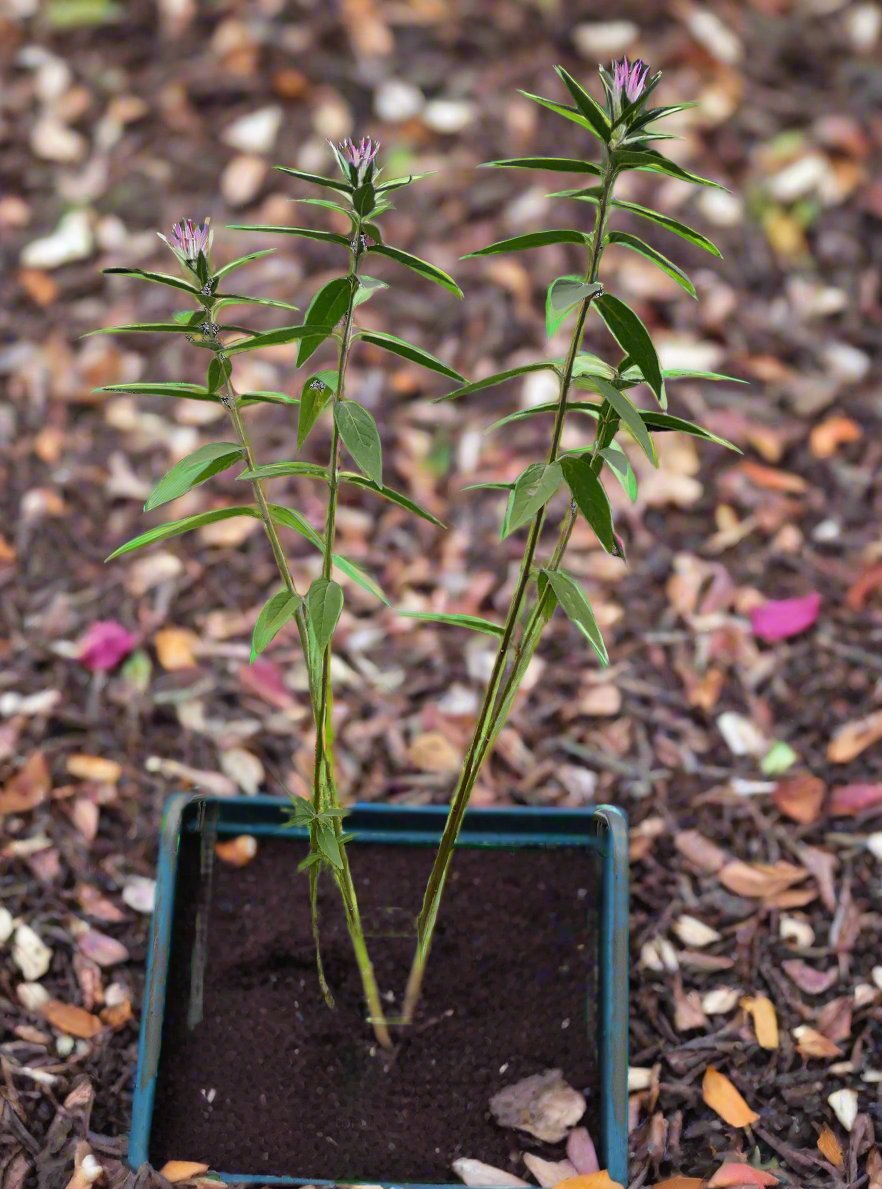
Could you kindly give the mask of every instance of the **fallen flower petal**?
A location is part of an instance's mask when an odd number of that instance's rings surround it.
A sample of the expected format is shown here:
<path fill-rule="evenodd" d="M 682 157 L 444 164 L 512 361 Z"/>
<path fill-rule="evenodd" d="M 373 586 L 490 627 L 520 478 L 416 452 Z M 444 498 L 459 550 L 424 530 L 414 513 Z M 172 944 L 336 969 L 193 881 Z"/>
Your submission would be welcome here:
<path fill-rule="evenodd" d="M 708 1189 L 728 1189 L 732 1187 L 755 1186 L 773 1186 L 779 1184 L 778 1178 L 766 1171 L 744 1163 L 736 1162 L 724 1162 L 708 1182 Z"/>
<path fill-rule="evenodd" d="M 762 1048 L 772 1051 L 779 1047 L 779 1032 L 775 1007 L 769 998 L 765 996 L 747 997 L 741 1000 L 741 1007 L 751 1015 L 758 1043 Z"/>
<path fill-rule="evenodd" d="M 129 953 L 126 947 L 120 942 L 97 930 L 89 929 L 78 937 L 77 946 L 81 953 L 102 967 L 109 967 L 127 961 L 129 957 Z"/>
<path fill-rule="evenodd" d="M 800 774 L 778 782 L 772 795 L 775 806 L 782 815 L 801 824 L 811 824 L 817 820 L 820 815 L 824 800 L 825 786 L 823 781 L 811 774 Z"/>
<path fill-rule="evenodd" d="M 882 783 L 856 783 L 835 788 L 832 792 L 829 805 L 829 812 L 831 816 L 856 816 L 882 806 Z"/>
<path fill-rule="evenodd" d="M 827 748 L 827 757 L 831 762 L 839 764 L 848 763 L 873 744 L 882 739 L 882 711 L 877 711 L 862 719 L 846 723 L 835 732 Z"/>
<path fill-rule="evenodd" d="M 808 994 L 819 995 L 830 989 L 838 980 L 839 974 L 835 968 L 828 971 L 820 971 L 797 959 L 789 959 L 782 962 L 782 968 L 791 980 L 802 990 Z"/>
<path fill-rule="evenodd" d="M 48 1001 L 41 1010 L 45 1019 L 60 1032 L 82 1039 L 90 1039 L 100 1032 L 103 1026 L 99 1018 L 80 1007 L 52 999 Z"/>
<path fill-rule="evenodd" d="M 736 859 L 726 863 L 719 873 L 720 882 L 731 892 L 744 897 L 762 899 L 773 896 L 806 879 L 809 873 L 803 868 L 781 861 L 775 864 L 749 864 Z"/>
<path fill-rule="evenodd" d="M 771 643 L 798 635 L 812 627 L 819 617 L 822 601 L 820 593 L 814 592 L 801 597 L 779 600 L 770 600 L 753 609 L 750 615 L 751 627 L 755 635 L 765 642 Z"/>
<path fill-rule="evenodd" d="M 567 1139 L 566 1152 L 569 1160 L 575 1168 L 578 1174 L 589 1174 L 599 1171 L 600 1167 L 594 1143 L 588 1131 L 585 1127 L 580 1126 L 573 1129 Z"/>
<path fill-rule="evenodd" d="M 797 1049 L 801 1056 L 811 1059 L 830 1059 L 842 1056 L 842 1051 L 838 1045 L 817 1030 L 807 1025 L 802 1025 L 793 1029 L 793 1035 L 797 1042 Z"/>
<path fill-rule="evenodd" d="M 113 669 L 135 649 L 139 638 L 127 630 L 122 624 L 112 620 L 99 620 L 92 624 L 80 641 L 78 658 L 83 665 L 92 671 L 108 671 Z"/>
<path fill-rule="evenodd" d="M 759 1115 L 754 1112 L 728 1077 L 716 1070 L 713 1066 L 708 1066 L 702 1082 L 702 1096 L 705 1104 L 731 1126 L 740 1128 L 751 1125 L 759 1120 Z"/>
<path fill-rule="evenodd" d="M 817 1148 L 829 1163 L 840 1169 L 844 1166 L 844 1159 L 841 1147 L 835 1134 L 829 1126 L 824 1123 L 818 1136 L 817 1143 Z"/>

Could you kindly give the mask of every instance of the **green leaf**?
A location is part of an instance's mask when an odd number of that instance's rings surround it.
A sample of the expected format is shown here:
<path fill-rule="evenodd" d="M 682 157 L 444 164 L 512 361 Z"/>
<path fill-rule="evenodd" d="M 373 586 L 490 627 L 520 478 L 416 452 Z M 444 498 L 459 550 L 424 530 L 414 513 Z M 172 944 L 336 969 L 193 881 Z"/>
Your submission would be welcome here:
<path fill-rule="evenodd" d="M 590 233 L 577 230 L 560 229 L 562 230 L 549 230 L 529 233 L 501 240 L 476 251 L 466 254 L 462 259 L 473 258 L 496 254 L 526 250 L 554 244 L 569 243 L 584 245 L 590 240 Z"/>
<path fill-rule="evenodd" d="M 387 333 L 376 331 L 358 331 L 358 337 L 363 341 L 369 343 L 416 363 L 428 369 L 461 382 L 465 378 L 459 373 L 425 350 L 395 336 Z"/>
<path fill-rule="evenodd" d="M 436 398 L 436 403 L 457 399 L 500 384 L 512 378 L 536 371 L 554 369 L 555 365 L 551 362 L 539 362 L 519 366 L 487 377 L 481 380 L 466 384 L 442 397 Z"/>
<path fill-rule="evenodd" d="M 652 222 L 679 236 L 687 241 L 717 257 L 722 259 L 722 254 L 713 242 L 696 230 L 662 213 L 636 203 L 617 199 L 613 199 L 612 206 L 627 211 Z"/>
<path fill-rule="evenodd" d="M 228 225 L 228 229 L 263 233 L 288 235 L 349 247 L 349 239 L 345 236 L 333 232 L 308 228 L 267 225 Z"/>
<path fill-rule="evenodd" d="M 225 354 L 231 355 L 243 352 L 297 341 L 309 336 L 314 336 L 321 330 L 325 337 L 333 332 L 333 327 L 328 326 L 320 328 L 316 326 L 299 325 L 279 328 L 275 330 L 256 335 L 248 340 L 238 341 L 225 348 Z"/>
<path fill-rule="evenodd" d="M 522 158 L 504 159 L 483 163 L 487 167 L 536 169 L 557 172 L 585 173 L 600 177 L 602 173 L 600 166 L 593 162 L 582 161 L 577 159 L 553 157 L 526 157 Z"/>
<path fill-rule="evenodd" d="M 616 368 L 611 365 L 596 355 L 589 352 L 581 352 L 575 357 L 572 374 L 574 378 L 579 378 L 587 375 L 592 376 L 598 376 L 612 381 L 616 376 Z"/>
<path fill-rule="evenodd" d="M 565 275 L 555 279 L 548 287 L 546 301 L 546 330 L 548 337 L 552 336 L 565 319 L 567 314 L 586 299 L 602 292 L 602 285 L 598 283 L 587 283 L 582 277 L 575 275 Z"/>
<path fill-rule="evenodd" d="M 663 379 L 656 351 L 646 327 L 634 311 L 620 299 L 609 294 L 605 294 L 595 300 L 595 305 L 613 336 L 623 349 L 631 355 L 639 366 L 646 381 L 652 389 L 663 408 L 666 404 Z"/>
<path fill-rule="evenodd" d="M 283 393 L 271 390 L 253 390 L 244 392 L 239 397 L 238 404 L 239 408 L 249 407 L 259 403 L 268 403 L 292 406 L 299 406 L 300 402 L 299 398 Z"/>
<path fill-rule="evenodd" d="M 462 491 L 488 490 L 499 491 L 503 490 L 509 492 L 513 491 L 514 483 L 487 481 L 468 485 L 462 488 Z"/>
<path fill-rule="evenodd" d="M 324 547 L 324 539 L 300 513 L 293 509 L 277 504 L 268 504 L 270 513 L 274 522 L 293 530 L 321 551 Z"/>
<path fill-rule="evenodd" d="M 357 276 L 358 288 L 354 296 L 353 307 L 356 308 L 371 298 L 376 293 L 381 290 L 389 287 L 387 283 L 377 278 L 362 274 Z"/>
<path fill-rule="evenodd" d="M 594 473 L 591 463 L 587 458 L 564 457 L 561 461 L 562 472 L 577 506 L 594 531 L 605 551 L 616 557 L 624 557 L 613 528 L 612 512 L 607 495 L 599 479 Z"/>
<path fill-rule="evenodd" d="M 519 422 L 540 414 L 557 412 L 559 402 L 551 401 L 517 410 L 499 419 L 488 426 L 484 432 L 488 434 L 497 430 L 508 424 Z M 587 402 L 568 403 L 568 412 L 583 412 L 588 413 L 596 418 L 599 414 L 601 407 L 600 403 L 591 405 Z M 499 485 L 509 487 L 512 485 Z"/>
<path fill-rule="evenodd" d="M 404 610 L 398 613 L 403 617 L 416 619 L 424 621 L 463 627 L 481 633 L 498 637 L 502 636 L 504 630 L 501 626 L 481 617 L 464 614 L 454 614 Z"/>
<path fill-rule="evenodd" d="M 342 480 L 369 491 L 413 513 L 439 528 L 445 528 L 444 524 L 426 509 L 405 495 L 385 485 L 379 485 L 361 475 L 354 472 L 343 471 L 339 476 Z"/>
<path fill-rule="evenodd" d="M 231 294 L 217 294 L 216 299 L 215 312 L 232 305 L 242 304 L 257 305 L 296 311 L 299 307 L 280 300 Z"/>
<path fill-rule="evenodd" d="M 252 633 L 250 660 L 252 664 L 288 622 L 296 615 L 301 603 L 300 599 L 285 588 L 271 596 L 264 605 L 259 614 Z"/>
<path fill-rule="evenodd" d="M 368 410 L 353 400 L 343 400 L 334 405 L 334 419 L 344 445 L 361 471 L 375 484 L 382 485 L 382 447 L 379 433 L 375 420 Z"/>
<path fill-rule="evenodd" d="M 242 457 L 243 449 L 237 443 L 222 442 L 206 444 L 182 459 L 161 478 L 151 492 L 144 506 L 144 511 L 150 511 L 179 497 L 235 463 Z"/>
<path fill-rule="evenodd" d="M 586 117 L 579 108 L 567 106 L 520 89 L 519 93 L 526 98 L 576 124 L 606 144 L 609 137 L 609 128 L 599 131 L 594 122 Z"/>
<path fill-rule="evenodd" d="M 134 268 L 120 267 L 113 267 L 102 270 L 105 275 L 119 275 L 141 279 L 185 291 L 198 299 L 202 296 L 199 289 L 180 278 L 173 275 Z"/>
<path fill-rule="evenodd" d="M 369 252 L 386 257 L 408 268 L 422 277 L 439 285 L 461 298 L 463 294 L 460 288 L 449 274 L 436 266 L 408 252 L 386 245 L 378 244 L 370 247 Z"/>
<path fill-rule="evenodd" d="M 570 619 L 579 629 L 588 640 L 603 665 L 609 664 L 609 657 L 598 625 L 588 600 L 579 584 L 565 571 L 548 569 L 541 572 L 547 576 L 558 602 Z"/>
<path fill-rule="evenodd" d="M 288 167 L 280 166 L 274 166 L 277 170 L 303 181 L 340 192 L 351 193 L 353 189 L 350 183 L 335 179 L 329 178 Z"/>
<path fill-rule="evenodd" d="M 426 172 L 416 173 L 390 179 L 384 183 L 376 187 L 378 193 L 388 193 L 407 186 L 417 181 L 433 175 L 436 171 L 424 171 Z"/>
<path fill-rule="evenodd" d="M 736 453 L 743 453 L 738 446 L 693 422 L 665 413 L 660 413 L 653 410 L 640 410 L 640 416 L 646 426 L 658 432 L 672 431 L 679 432 L 717 444 Z"/>
<path fill-rule="evenodd" d="M 333 562 L 338 569 L 363 589 L 377 598 L 387 606 L 391 605 L 389 600 L 374 578 L 361 566 L 342 555 L 335 553 L 333 557 Z"/>
<path fill-rule="evenodd" d="M 323 652 L 330 641 L 343 609 L 344 595 L 342 587 L 334 581 L 320 576 L 312 583 L 306 596 L 306 606 L 309 620 L 319 651 Z"/>
<path fill-rule="evenodd" d="M 626 394 L 607 381 L 599 377 L 593 377 L 589 380 L 576 383 L 580 387 L 589 382 L 592 390 L 600 394 L 612 407 L 619 416 L 622 422 L 630 431 L 652 465 L 658 467 L 658 460 L 654 445 L 640 412 Z M 571 408 L 578 407 L 571 404 Z"/>
<path fill-rule="evenodd" d="M 190 334 L 194 333 L 194 327 L 187 323 L 171 322 L 169 323 L 150 323 L 128 324 L 112 327 L 106 327 L 87 332 L 82 337 L 89 337 L 99 334 L 146 333 L 176 333 Z M 204 317 L 204 311 L 195 311 L 199 317 Z"/>
<path fill-rule="evenodd" d="M 301 341 L 298 354 L 297 367 L 301 366 L 317 350 L 328 334 L 327 327 L 333 328 L 346 314 L 353 291 L 353 279 L 349 276 L 332 279 L 316 293 L 311 302 L 305 317 L 305 324 L 322 328 L 320 332 Z"/>
<path fill-rule="evenodd" d="M 621 231 L 611 231 L 606 238 L 607 244 L 616 244 L 629 248 L 655 264 L 691 296 L 697 299 L 697 295 L 694 285 L 685 272 L 669 259 L 638 237 L 627 232 Z"/>
<path fill-rule="evenodd" d="M 221 403 L 219 395 L 201 386 L 182 382 L 153 383 L 149 382 L 133 382 L 128 383 L 108 385 L 95 389 L 95 391 L 116 394 L 125 394 L 155 396 L 161 396 Z"/>
<path fill-rule="evenodd" d="M 302 389 L 300 411 L 298 421 L 297 446 L 301 448 L 322 412 L 336 391 L 337 381 L 337 372 L 333 370 L 318 373 L 307 380 Z"/>
<path fill-rule="evenodd" d="M 660 173 L 689 183 L 726 190 L 721 184 L 693 173 L 653 150 L 620 150 L 615 153 L 615 162 L 619 167 Z"/>
<path fill-rule="evenodd" d="M 665 379 L 701 379 L 716 382 L 729 382 L 741 384 L 749 384 L 747 380 L 729 375 L 708 371 L 683 368 L 677 369 L 664 369 L 662 374 Z"/>
<path fill-rule="evenodd" d="M 561 464 L 555 463 L 536 463 L 529 465 L 516 481 L 512 493 L 510 510 L 503 528 L 503 539 L 531 520 L 544 507 L 557 491 L 563 480 Z"/>
<path fill-rule="evenodd" d="M 555 70 L 569 91 L 577 108 L 589 122 L 595 135 L 605 143 L 609 142 L 611 131 L 609 119 L 605 110 L 586 89 L 581 86 L 562 66 L 556 66 Z"/>
<path fill-rule="evenodd" d="M 335 829 L 331 821 L 320 819 L 316 823 L 315 835 L 317 847 L 321 853 L 337 871 L 343 869 L 342 857 Z"/>
<path fill-rule="evenodd" d="M 619 443 L 615 441 L 599 452 L 607 463 L 631 502 L 635 502 L 638 494 L 638 488 L 637 479 L 627 455 Z"/>
<path fill-rule="evenodd" d="M 221 267 L 215 274 L 215 280 L 218 281 L 231 272 L 240 267 L 252 261 L 266 256 L 273 253 L 276 249 L 265 249 L 249 253 L 236 259 Z"/>
<path fill-rule="evenodd" d="M 327 480 L 328 473 L 326 467 L 319 464 L 298 460 L 291 460 L 258 465 L 241 473 L 237 478 L 238 481 L 253 481 L 288 476 L 299 476 Z"/>
<path fill-rule="evenodd" d="M 196 514 L 174 521 L 159 525 L 130 540 L 112 552 L 106 560 L 109 561 L 152 544 L 193 530 L 218 521 L 244 515 L 259 519 L 259 509 L 253 505 L 220 508 Z"/>

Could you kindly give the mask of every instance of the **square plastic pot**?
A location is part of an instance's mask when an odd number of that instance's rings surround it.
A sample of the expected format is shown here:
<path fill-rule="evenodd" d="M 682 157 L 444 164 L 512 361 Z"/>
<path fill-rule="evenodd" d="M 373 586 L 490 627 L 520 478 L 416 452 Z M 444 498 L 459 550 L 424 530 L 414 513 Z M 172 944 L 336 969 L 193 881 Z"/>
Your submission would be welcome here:
<path fill-rule="evenodd" d="M 599 930 L 596 1017 L 599 1025 L 597 1036 L 584 1036 L 585 1043 L 598 1046 L 600 1129 L 598 1148 L 601 1164 L 618 1183 L 627 1184 L 628 952 L 628 856 L 627 821 L 622 811 L 608 805 L 585 810 L 529 808 L 470 809 L 467 813 L 458 845 L 483 848 L 580 847 L 599 857 Z M 156 903 L 151 930 L 128 1159 L 133 1169 L 150 1160 L 154 1100 L 162 1053 L 165 994 L 170 963 L 179 844 L 183 832 L 197 830 L 209 810 L 220 837 L 246 834 L 303 840 L 305 832 L 286 827 L 288 800 L 266 796 L 217 798 L 180 794 L 170 797 L 163 816 L 158 859 Z M 448 812 L 444 806 L 408 807 L 357 803 L 346 817 L 346 830 L 355 836 L 352 844 L 373 843 L 423 846 L 437 844 Z M 286 1185 L 333 1185 L 310 1176 L 249 1174 L 248 1170 L 212 1170 L 223 1182 Z M 462 1189 L 462 1185 L 428 1186 L 377 1179 L 377 1170 L 365 1170 L 363 1180 L 390 1189 Z"/>

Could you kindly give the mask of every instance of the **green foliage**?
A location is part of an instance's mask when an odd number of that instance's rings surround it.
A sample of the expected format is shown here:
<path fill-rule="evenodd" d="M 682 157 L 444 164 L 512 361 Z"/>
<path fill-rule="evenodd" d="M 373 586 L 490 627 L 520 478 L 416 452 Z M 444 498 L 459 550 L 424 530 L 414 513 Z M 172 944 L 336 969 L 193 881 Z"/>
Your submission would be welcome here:
<path fill-rule="evenodd" d="M 305 602 L 310 625 L 318 649 L 323 652 L 330 641 L 343 609 L 344 596 L 342 587 L 330 578 L 318 577 L 310 586 Z"/>
<path fill-rule="evenodd" d="M 368 410 L 353 400 L 338 401 L 334 408 L 334 416 L 337 428 L 344 445 L 361 471 L 377 486 L 382 486 L 382 446 L 378 429 L 375 420 Z"/>
<path fill-rule="evenodd" d="M 652 389 L 662 407 L 666 406 L 664 383 L 656 351 L 645 325 L 627 304 L 610 294 L 605 294 L 595 300 L 595 305 L 611 333 L 623 349 L 635 359 L 646 381 Z"/>
<path fill-rule="evenodd" d="M 301 605 L 301 599 L 285 588 L 271 596 L 264 605 L 260 612 L 252 633 L 250 660 L 253 663 L 285 626 L 297 613 Z"/>
<path fill-rule="evenodd" d="M 535 463 L 528 466 L 515 482 L 501 535 L 503 539 L 531 520 L 544 507 L 557 491 L 563 480 L 561 465 L 557 462 Z"/>
<path fill-rule="evenodd" d="M 571 244 L 586 245 L 590 239 L 590 234 L 579 230 L 563 229 L 534 232 L 511 237 L 470 253 L 462 258 L 467 259 L 497 254 L 526 250 L 554 244 Z"/>
<path fill-rule="evenodd" d="M 427 351 L 389 333 L 361 330 L 356 336 L 362 341 L 369 343 L 447 377 L 459 381 L 465 379 L 460 373 L 449 367 Z"/>
<path fill-rule="evenodd" d="M 144 506 L 144 511 L 150 511 L 179 497 L 240 460 L 243 452 L 240 444 L 220 441 L 202 446 L 173 466 L 155 485 Z"/>
<path fill-rule="evenodd" d="M 603 665 L 607 665 L 609 661 L 608 653 L 591 606 L 580 585 L 572 576 L 561 570 L 543 570 L 542 573 L 547 577 L 558 603 L 567 615 L 589 642 Z"/>
<path fill-rule="evenodd" d="M 602 292 L 602 286 L 598 283 L 589 283 L 574 274 L 556 278 L 548 287 L 546 301 L 546 332 L 549 338 L 554 334 L 570 312 L 588 298 Z"/>
<path fill-rule="evenodd" d="M 561 461 L 561 468 L 574 500 L 580 511 L 592 528 L 605 551 L 617 557 L 623 556 L 614 531 L 612 512 L 606 493 L 590 462 L 584 458 L 564 457 Z"/>
<path fill-rule="evenodd" d="M 462 299 L 462 290 L 448 274 L 436 266 L 410 253 L 400 249 L 376 243 L 367 250 L 373 254 L 383 256 L 399 263 L 422 277 L 439 285 Z"/>
<path fill-rule="evenodd" d="M 398 612 L 401 616 L 434 623 L 463 627 L 476 632 L 501 638 L 504 629 L 499 625 L 481 617 L 465 614 L 427 612 L 404 610 Z"/>

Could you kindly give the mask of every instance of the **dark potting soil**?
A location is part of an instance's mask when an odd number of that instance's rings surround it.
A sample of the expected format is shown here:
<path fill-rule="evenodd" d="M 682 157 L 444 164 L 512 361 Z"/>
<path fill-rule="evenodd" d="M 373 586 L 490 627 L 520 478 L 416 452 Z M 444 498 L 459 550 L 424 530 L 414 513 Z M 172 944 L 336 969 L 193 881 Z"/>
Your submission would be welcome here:
<path fill-rule="evenodd" d="M 391 1054 L 377 1048 L 364 1017 L 359 981 L 336 891 L 325 877 L 321 896 L 323 956 L 337 1007 L 329 1011 L 318 992 L 303 876 L 294 870 L 304 851 L 300 841 L 267 838 L 244 869 L 215 863 L 210 905 L 202 1023 L 189 1030 L 190 964 L 200 887 L 199 838 L 190 834 L 182 840 L 177 912 L 150 1160 L 158 1168 L 168 1159 L 201 1161 L 217 1171 L 340 1180 L 451 1182 L 451 1161 L 465 1155 L 523 1175 L 522 1153 L 529 1150 L 553 1158 L 563 1151 L 496 1125 L 488 1113 L 488 1100 L 499 1088 L 554 1067 L 589 1100 L 586 1122 L 594 1134 L 598 1107 L 595 1004 L 597 866 L 593 856 L 580 849 L 461 850 L 455 858 L 435 936 L 419 1017 Z M 430 848 L 363 844 L 351 847 L 352 865 L 378 980 L 392 1013 L 407 976 L 414 919 L 433 855 Z"/>

